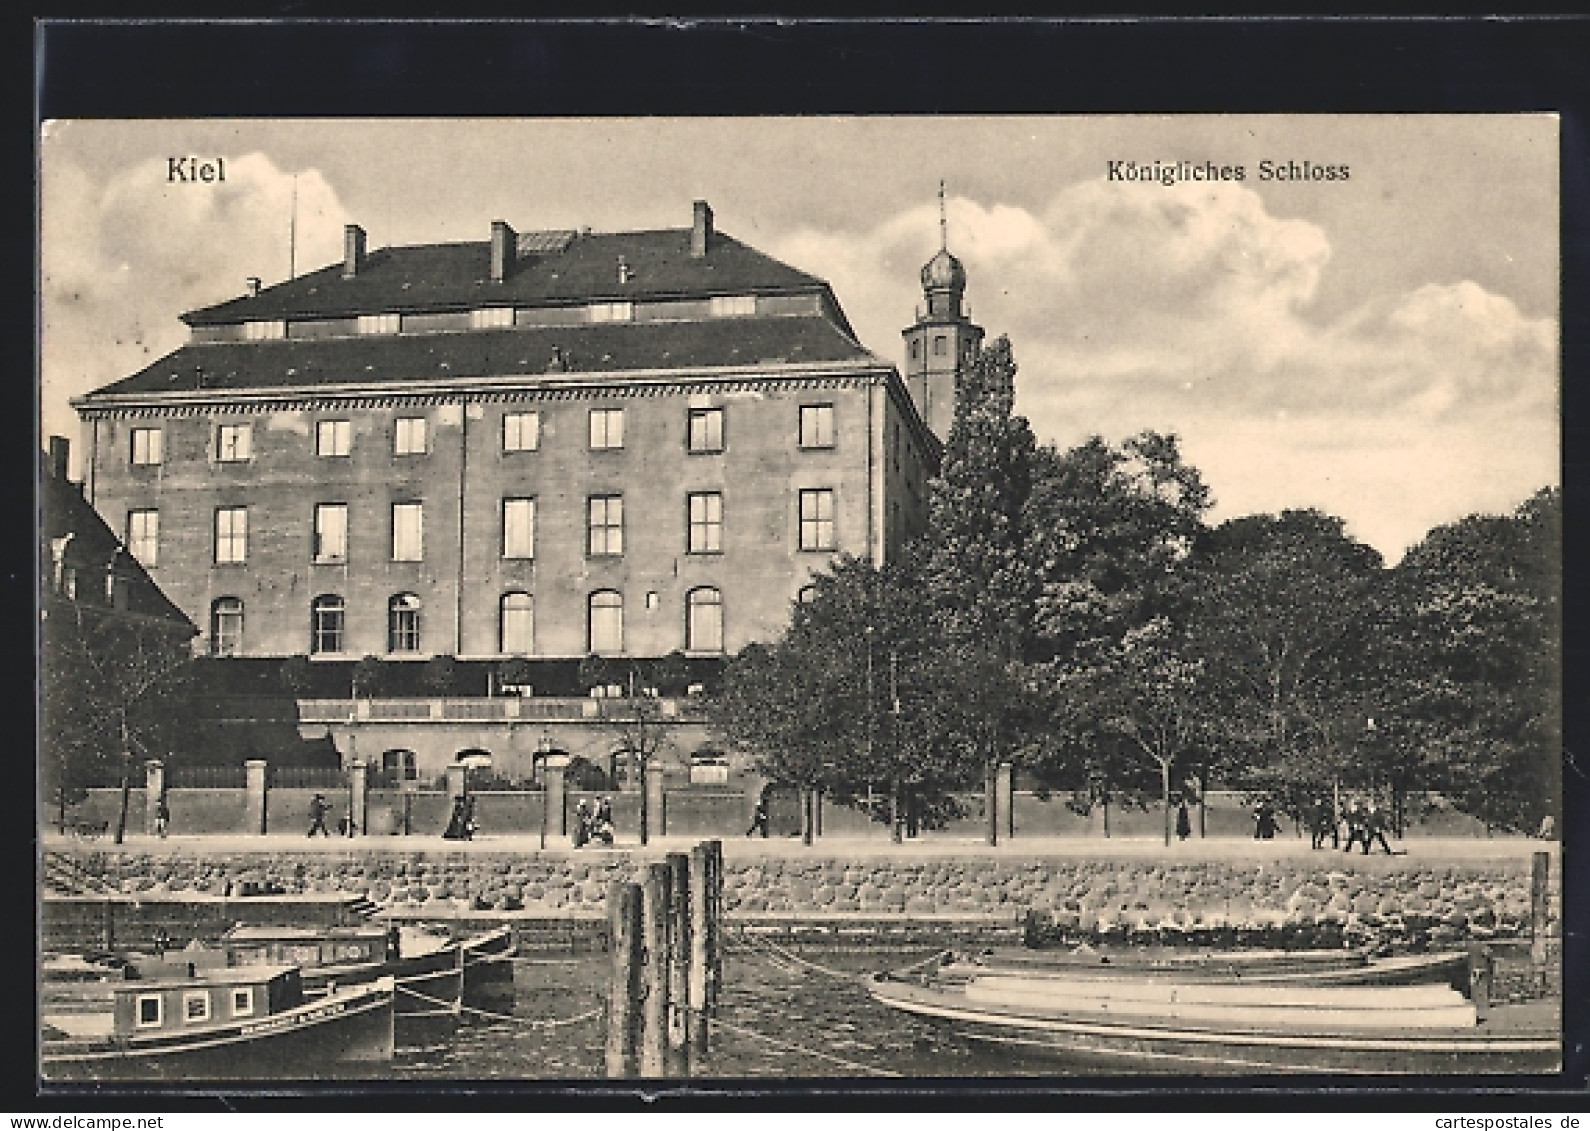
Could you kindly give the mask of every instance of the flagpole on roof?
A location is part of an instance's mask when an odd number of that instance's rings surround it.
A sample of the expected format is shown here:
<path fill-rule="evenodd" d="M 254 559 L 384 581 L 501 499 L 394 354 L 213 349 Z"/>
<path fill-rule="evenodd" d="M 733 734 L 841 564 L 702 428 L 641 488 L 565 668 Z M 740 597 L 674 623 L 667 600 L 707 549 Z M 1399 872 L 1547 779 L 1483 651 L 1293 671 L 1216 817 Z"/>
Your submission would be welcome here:
<path fill-rule="evenodd" d="M 296 173 L 292 177 L 292 188 L 289 227 L 289 280 L 295 279 L 296 202 Z"/>

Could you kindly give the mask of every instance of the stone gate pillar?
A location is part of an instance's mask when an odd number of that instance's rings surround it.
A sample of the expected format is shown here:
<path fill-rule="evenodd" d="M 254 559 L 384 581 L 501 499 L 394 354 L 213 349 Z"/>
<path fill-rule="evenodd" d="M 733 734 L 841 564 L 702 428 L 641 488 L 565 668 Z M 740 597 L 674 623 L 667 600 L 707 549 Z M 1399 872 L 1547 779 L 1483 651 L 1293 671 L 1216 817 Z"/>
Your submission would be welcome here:
<path fill-rule="evenodd" d="M 348 808 L 350 820 L 355 830 L 361 833 L 368 833 L 366 822 L 368 789 L 366 764 L 360 760 L 354 760 L 349 764 L 348 773 L 349 804 Z"/>
<path fill-rule="evenodd" d="M 266 761 L 261 759 L 245 760 L 245 817 L 246 832 L 252 835 L 264 835 L 267 829 Z"/>
<path fill-rule="evenodd" d="M 644 788 L 646 792 L 647 826 L 645 833 L 647 838 L 666 835 L 666 822 L 664 808 L 665 799 L 663 767 L 654 760 L 648 760 L 645 769 Z"/>
<path fill-rule="evenodd" d="M 454 763 L 448 765 L 445 770 L 448 796 L 452 799 L 456 799 L 465 795 L 467 790 L 467 767 L 461 764 Z"/>
<path fill-rule="evenodd" d="M 561 837 L 568 834 L 567 811 L 566 769 L 569 761 L 567 756 L 549 755 L 543 763 L 544 775 L 544 803 L 546 807 L 545 820 L 549 834 Z"/>
<path fill-rule="evenodd" d="M 146 771 L 145 794 L 145 833 L 152 836 L 157 834 L 157 815 L 160 802 L 165 792 L 165 778 L 163 761 L 156 759 L 150 759 L 145 762 Z"/>
<path fill-rule="evenodd" d="M 996 774 L 996 803 L 999 822 L 1001 830 L 1006 837 L 1013 836 L 1015 827 L 1013 808 L 1013 764 L 1007 761 L 998 763 Z"/>

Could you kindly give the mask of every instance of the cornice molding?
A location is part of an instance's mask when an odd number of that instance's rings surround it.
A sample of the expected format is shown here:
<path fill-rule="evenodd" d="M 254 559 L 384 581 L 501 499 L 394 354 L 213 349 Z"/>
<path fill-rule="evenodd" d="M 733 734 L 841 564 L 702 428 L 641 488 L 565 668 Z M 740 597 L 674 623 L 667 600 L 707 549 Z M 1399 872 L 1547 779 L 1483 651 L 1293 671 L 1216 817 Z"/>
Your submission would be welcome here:
<path fill-rule="evenodd" d="M 354 383 L 260 389 L 187 390 L 165 393 L 88 394 L 70 402 L 84 420 L 142 417 L 189 416 L 220 411 L 229 413 L 268 412 L 326 408 L 372 408 L 451 404 L 558 401 L 598 398 L 630 398 L 755 391 L 769 388 L 812 389 L 864 386 L 899 379 L 894 367 L 874 358 L 859 361 L 815 364 L 764 363 L 751 370 L 741 367 L 687 371 L 654 370 L 569 377 L 557 375 L 514 375 L 380 384 Z"/>

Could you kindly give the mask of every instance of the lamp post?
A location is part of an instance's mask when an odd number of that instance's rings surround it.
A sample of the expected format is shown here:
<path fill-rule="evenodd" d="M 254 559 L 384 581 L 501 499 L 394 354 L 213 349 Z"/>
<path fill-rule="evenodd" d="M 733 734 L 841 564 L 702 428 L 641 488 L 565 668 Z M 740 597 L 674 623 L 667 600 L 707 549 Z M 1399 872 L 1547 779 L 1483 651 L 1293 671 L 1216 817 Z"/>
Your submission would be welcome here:
<path fill-rule="evenodd" d="M 546 767 L 551 748 L 551 741 L 549 733 L 543 730 L 538 742 L 536 762 L 540 764 L 543 801 L 540 828 L 540 849 L 545 851 L 547 840 L 549 813 L 549 785 Z"/>

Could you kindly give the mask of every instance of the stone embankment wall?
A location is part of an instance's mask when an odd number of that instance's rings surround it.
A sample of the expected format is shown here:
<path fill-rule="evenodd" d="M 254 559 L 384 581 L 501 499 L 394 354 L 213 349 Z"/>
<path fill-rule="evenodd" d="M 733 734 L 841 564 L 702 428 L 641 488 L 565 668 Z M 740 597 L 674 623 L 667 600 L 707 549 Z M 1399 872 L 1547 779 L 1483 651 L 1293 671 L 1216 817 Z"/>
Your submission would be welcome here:
<path fill-rule="evenodd" d="M 985 855 L 845 859 L 819 855 L 734 857 L 725 860 L 724 891 L 728 915 L 981 915 L 1018 917 L 1035 908 L 1068 934 L 1265 931 L 1357 926 L 1394 936 L 1420 933 L 1434 943 L 1527 934 L 1530 917 L 1530 864 L 1527 856 L 1437 864 L 1400 857 L 1311 857 L 1262 861 L 1161 862 L 1140 858 L 1001 858 Z M 542 915 L 600 915 L 610 881 L 635 878 L 638 855 L 627 851 L 531 854 L 485 851 L 293 851 L 274 847 L 268 852 L 215 852 L 200 856 L 170 851 L 79 849 L 50 852 L 56 872 L 78 876 L 83 890 L 167 898 L 190 892 L 217 895 L 248 882 L 277 885 L 284 890 L 360 894 L 391 911 L 447 916 L 467 911 Z"/>

